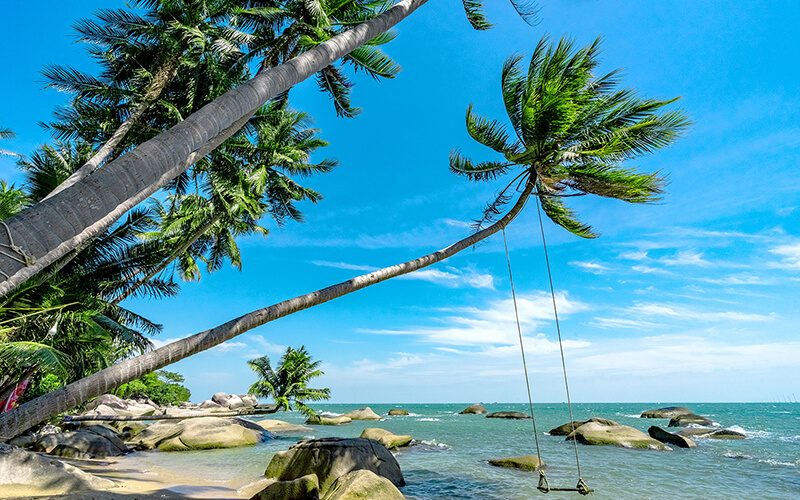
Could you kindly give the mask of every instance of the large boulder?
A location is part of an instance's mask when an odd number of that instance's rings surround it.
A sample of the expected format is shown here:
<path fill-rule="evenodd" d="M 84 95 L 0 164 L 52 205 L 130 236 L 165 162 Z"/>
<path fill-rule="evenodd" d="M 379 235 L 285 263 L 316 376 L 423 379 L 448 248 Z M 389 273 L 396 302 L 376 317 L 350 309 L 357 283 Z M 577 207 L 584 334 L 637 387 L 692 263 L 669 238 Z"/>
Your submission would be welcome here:
<path fill-rule="evenodd" d="M 260 426 L 270 432 L 281 434 L 303 434 L 313 432 L 312 428 L 279 420 L 269 419 L 265 419 L 255 422 Z"/>
<path fill-rule="evenodd" d="M 500 412 L 495 412 L 487 414 L 485 418 L 510 419 L 530 419 L 531 417 L 525 413 L 513 411 L 502 411 Z"/>
<path fill-rule="evenodd" d="M 98 397 L 86 404 L 86 409 L 91 410 L 96 409 L 99 405 L 105 405 L 113 409 L 124 409 L 127 405 L 126 401 L 121 398 L 112 394 L 105 394 Z"/>
<path fill-rule="evenodd" d="M 390 416 L 408 416 L 409 414 L 408 410 L 400 408 L 393 408 L 395 409 L 390 409 L 387 414 Z"/>
<path fill-rule="evenodd" d="M 50 454 L 70 458 L 104 458 L 112 456 L 118 456 L 128 451 L 128 447 L 124 443 L 115 430 L 109 427 L 98 425 L 84 427 L 73 432 L 47 434 L 43 436 L 31 446 L 34 451 L 40 451 Z"/>
<path fill-rule="evenodd" d="M 459 414 L 484 414 L 488 413 L 486 409 L 483 405 L 479 404 L 473 404 L 462 410 Z"/>
<path fill-rule="evenodd" d="M 679 430 L 676 434 L 687 437 L 703 437 L 719 429 L 718 428 L 696 427 L 690 427 Z"/>
<path fill-rule="evenodd" d="M 338 478 L 327 491 L 322 500 L 404 500 L 404 496 L 391 481 L 368 470 L 361 469 L 350 472 Z"/>
<path fill-rule="evenodd" d="M 215 393 L 212 397 L 212 401 L 222 406 L 232 410 L 243 408 L 245 404 L 240 396 L 233 394 L 229 394 L 222 392 L 218 392 L 220 393 Z"/>
<path fill-rule="evenodd" d="M 293 480 L 279 481 L 275 481 L 266 486 L 263 490 L 251 497 L 251 500 L 319 500 L 319 482 L 316 474 L 309 474 Z"/>
<path fill-rule="evenodd" d="M 250 394 L 244 394 L 246 395 L 241 395 L 240 398 L 242 401 L 245 407 L 251 408 L 257 406 L 259 402 L 257 396 Z"/>
<path fill-rule="evenodd" d="M 223 410 L 221 409 L 227 410 L 227 408 L 216 402 L 212 400 L 205 400 L 199 404 L 198 408 L 211 411 L 218 410 Z"/>
<path fill-rule="evenodd" d="M 663 443 L 673 445 L 682 448 L 693 448 L 697 447 L 696 443 L 688 437 L 677 434 L 671 433 L 657 426 L 650 426 L 647 433 L 653 438 Z M 648 419 L 652 417 L 644 417 Z"/>
<path fill-rule="evenodd" d="M 489 460 L 488 463 L 493 466 L 531 471 L 535 471 L 541 469 L 544 465 L 535 455 L 526 455 L 525 456 L 494 459 Z"/>
<path fill-rule="evenodd" d="M 378 428 L 365 428 L 359 437 L 377 441 L 379 442 L 388 449 L 395 449 L 395 448 L 408 446 L 411 442 L 413 438 L 409 435 L 396 435 L 384 429 Z"/>
<path fill-rule="evenodd" d="M 690 409 L 683 407 L 671 406 L 655 409 L 647 410 L 641 413 L 640 418 L 660 418 L 671 419 L 680 416 L 694 414 Z"/>
<path fill-rule="evenodd" d="M 337 479 L 355 470 L 368 470 L 391 481 L 397 487 L 403 486 L 405 482 L 398 463 L 392 454 L 382 445 L 372 440 L 360 438 L 326 438 L 320 439 L 300 441 L 285 451 L 276 453 L 270 462 L 265 472 L 266 477 L 282 481 L 293 480 L 309 474 L 315 474 L 319 480 L 320 492 L 326 492 Z"/>
<path fill-rule="evenodd" d="M 112 481 L 89 474 L 73 466 L 66 464 L 61 461 L 5 444 L 0 444 L 0 492 L 10 494 L 16 489 L 30 493 L 34 491 L 41 491 L 45 494 L 62 494 L 90 490 L 105 490 L 117 485 Z"/>
<path fill-rule="evenodd" d="M 566 436 L 582 425 L 591 422 L 598 423 L 602 425 L 608 425 L 612 426 L 619 425 L 618 423 L 612 420 L 597 417 L 593 417 L 587 420 L 574 421 L 563 424 L 548 431 L 548 434 L 552 436 Z"/>
<path fill-rule="evenodd" d="M 710 426 L 715 423 L 711 420 L 702 416 L 694 414 L 689 414 L 687 415 L 680 415 L 672 418 L 668 423 L 668 427 L 686 427 L 690 425 L 706 426 Z"/>
<path fill-rule="evenodd" d="M 312 425 L 342 425 L 351 423 L 352 419 L 349 417 L 344 415 L 332 417 L 328 417 L 319 415 L 313 415 L 308 417 L 305 423 Z"/>
<path fill-rule="evenodd" d="M 739 440 L 746 439 L 746 435 L 741 432 L 729 429 L 717 429 L 710 433 L 703 436 L 703 437 L 713 439 L 726 439 Z"/>
<path fill-rule="evenodd" d="M 377 414 L 369 407 L 365 407 L 345 414 L 342 416 L 348 417 L 352 420 L 369 420 L 367 421 L 379 420 L 382 418 Z"/>
<path fill-rule="evenodd" d="M 175 421 L 160 421 L 151 425 L 137 436 L 134 441 L 140 449 L 158 449 L 162 451 L 180 451 L 237 447 L 255 445 L 268 437 L 268 433 L 254 424 L 250 424 L 238 419 L 214 417 L 202 417 Z"/>
<path fill-rule="evenodd" d="M 578 428 L 567 436 L 567 440 L 573 439 L 582 444 L 591 445 L 611 445 L 629 448 L 634 448 L 660 450 L 666 450 L 670 449 L 662 443 L 650 437 L 637 429 L 623 425 L 618 425 L 610 426 L 595 422 L 588 422 Z"/>

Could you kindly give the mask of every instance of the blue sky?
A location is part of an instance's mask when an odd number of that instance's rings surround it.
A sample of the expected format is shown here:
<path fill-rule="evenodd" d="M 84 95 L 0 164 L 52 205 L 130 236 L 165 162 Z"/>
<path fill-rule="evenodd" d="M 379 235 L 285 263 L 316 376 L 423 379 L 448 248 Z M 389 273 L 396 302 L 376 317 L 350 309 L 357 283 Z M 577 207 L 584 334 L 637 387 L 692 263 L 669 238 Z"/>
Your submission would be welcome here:
<path fill-rule="evenodd" d="M 185 286 L 177 298 L 158 301 L 131 301 L 130 307 L 165 325 L 159 343 L 204 330 L 245 312 L 346 279 L 371 268 L 404 261 L 448 244 L 468 233 L 467 222 L 477 217 L 496 186 L 473 185 L 448 173 L 447 154 L 456 146 L 475 157 L 491 158 L 491 153 L 471 143 L 464 129 L 464 111 L 471 102 L 482 115 L 504 119 L 498 86 L 500 65 L 513 52 L 529 53 L 542 34 L 573 36 L 581 45 L 603 36 L 603 70 L 624 67 L 624 83 L 648 97 L 683 97 L 679 104 L 695 123 L 689 134 L 672 148 L 635 163 L 641 169 L 665 171 L 671 181 L 662 204 L 635 207 L 607 200 L 578 199 L 573 206 L 603 234 L 598 240 L 579 240 L 551 224 L 547 225 L 573 395 L 576 401 L 777 401 L 800 395 L 795 383 L 800 377 L 800 185 L 796 160 L 800 147 L 800 68 L 793 62 L 800 46 L 800 7 L 794 2 L 701 2 L 541 1 L 541 23 L 531 29 L 502 2 L 488 2 L 495 29 L 480 34 L 469 29 L 456 0 L 436 0 L 402 23 L 389 51 L 404 68 L 397 80 L 380 82 L 358 77 L 353 100 L 365 110 L 355 121 L 336 118 L 327 99 L 309 82 L 293 90 L 293 106 L 312 113 L 329 146 L 319 155 L 338 159 L 342 166 L 330 174 L 307 181 L 326 196 L 318 206 L 303 206 L 307 222 L 274 229 L 269 237 L 242 240 L 244 271 L 227 269 Z M 436 267 L 394 280 L 263 326 L 224 345 L 172 366 L 185 375 L 196 400 L 219 390 L 242 392 L 253 381 L 244 360 L 263 354 L 277 356 L 284 347 L 304 344 L 323 362 L 334 402 L 523 401 L 525 395 L 501 240 L 497 237 Z M 0 82 L 0 125 L 14 129 L 19 136 L 3 147 L 26 153 L 49 138 L 38 126 L 66 96 L 43 89 L 38 71 L 49 62 L 92 68 L 70 36 L 70 24 L 102 5 L 98 1 L 74 3 L 46 2 L 47 7 L 6 9 L 5 29 L 0 33 L 5 77 Z M 535 398 L 538 402 L 564 399 L 541 245 L 530 209 L 508 229 Z M 18 181 L 12 160 L 0 158 L 0 177 Z M 29 36 L 32 23 L 37 23 L 37 37 Z"/>

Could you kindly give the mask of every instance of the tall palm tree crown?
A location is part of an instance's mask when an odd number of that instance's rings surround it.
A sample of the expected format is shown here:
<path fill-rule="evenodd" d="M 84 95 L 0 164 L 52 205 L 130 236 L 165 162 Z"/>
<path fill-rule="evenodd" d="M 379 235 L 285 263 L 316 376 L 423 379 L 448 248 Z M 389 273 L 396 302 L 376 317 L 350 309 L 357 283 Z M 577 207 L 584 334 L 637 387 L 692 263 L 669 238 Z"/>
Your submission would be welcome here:
<path fill-rule="evenodd" d="M 330 388 L 312 388 L 307 385 L 312 379 L 325 374 L 319 367 L 322 362 L 313 360 L 304 345 L 297 349 L 287 348 L 280 361 L 277 369 L 273 369 L 267 355 L 247 362 L 259 378 L 249 389 L 250 393 L 262 397 L 273 397 L 278 410 L 291 411 L 295 408 L 307 415 L 314 415 L 315 411 L 305 404 L 306 401 L 317 401 L 329 399 L 330 395 Z"/>
<path fill-rule="evenodd" d="M 471 105 L 466 114 L 467 131 L 473 139 L 502 155 L 503 159 L 476 163 L 464 157 L 456 150 L 451 153 L 450 164 L 452 172 L 476 181 L 490 181 L 512 174 L 516 174 L 486 208 L 477 225 L 492 221 L 500 212 L 500 208 L 512 199 L 511 191 L 516 186 L 529 185 L 545 213 L 552 221 L 580 237 L 591 238 L 598 236 L 590 226 L 579 221 L 574 212 L 564 204 L 564 198 L 591 194 L 635 203 L 655 202 L 662 192 L 664 178 L 657 173 L 642 173 L 621 164 L 636 158 L 672 144 L 690 124 L 682 112 L 661 109 L 677 100 L 642 99 L 631 90 L 618 88 L 618 70 L 599 77 L 593 76 L 598 64 L 599 39 L 584 48 L 575 50 L 573 42 L 562 38 L 554 47 L 544 37 L 535 48 L 525 75 L 521 67 L 522 56 L 513 56 L 504 63 L 501 77 L 502 97 L 513 131 L 513 137 L 502 123 L 474 115 Z"/>

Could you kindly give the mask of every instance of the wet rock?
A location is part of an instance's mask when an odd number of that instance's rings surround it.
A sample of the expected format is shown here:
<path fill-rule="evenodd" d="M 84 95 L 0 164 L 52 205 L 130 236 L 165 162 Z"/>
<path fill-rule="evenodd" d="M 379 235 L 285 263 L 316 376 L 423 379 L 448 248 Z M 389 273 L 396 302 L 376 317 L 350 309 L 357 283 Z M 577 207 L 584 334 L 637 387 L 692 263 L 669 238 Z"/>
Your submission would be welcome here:
<path fill-rule="evenodd" d="M 548 434 L 552 436 L 566 436 L 582 425 L 590 422 L 594 422 L 603 425 L 608 425 L 612 426 L 619 425 L 617 422 L 607 419 L 595 417 L 586 420 L 569 422 L 561 425 L 548 431 Z"/>
<path fill-rule="evenodd" d="M 537 471 L 545 465 L 534 455 L 524 455 L 526 456 L 512 457 L 488 460 L 488 463 L 493 466 L 518 469 L 530 471 Z"/>
<path fill-rule="evenodd" d="M 671 433 L 657 426 L 650 426 L 647 433 L 653 438 L 663 443 L 673 445 L 682 448 L 693 448 L 697 447 L 696 443 L 688 437 L 677 434 Z"/>
<path fill-rule="evenodd" d="M 729 429 L 718 429 L 710 433 L 703 436 L 703 437 L 711 439 L 726 439 L 739 440 L 746 439 L 746 435 L 742 432 L 736 431 Z"/>
<path fill-rule="evenodd" d="M 500 412 L 495 412 L 487 414 L 485 418 L 510 419 L 530 419 L 531 417 L 525 413 L 513 411 L 502 411 Z"/>
<path fill-rule="evenodd" d="M 137 436 L 133 441 L 142 449 L 158 449 L 162 451 L 179 451 L 250 446 L 267 439 L 268 435 L 263 429 L 253 424 L 251 426 L 235 419 L 214 417 L 202 417 L 177 421 L 160 421 L 151 425 Z"/>
<path fill-rule="evenodd" d="M 489 413 L 484 406 L 480 404 L 473 404 L 463 410 L 458 414 L 484 414 Z"/>
<path fill-rule="evenodd" d="M 342 425 L 351 423 L 352 419 L 347 416 L 326 417 L 319 415 L 311 415 L 305 422 L 306 424 L 315 425 Z"/>
<path fill-rule="evenodd" d="M 309 474 L 293 480 L 281 481 L 275 481 L 265 487 L 262 491 L 251 497 L 251 500 L 319 500 L 319 482 L 316 474 Z"/>
<path fill-rule="evenodd" d="M 699 415 L 693 414 L 686 415 L 682 415 L 674 417 L 668 422 L 668 427 L 685 427 L 690 425 L 709 426 L 713 425 L 715 423 L 713 421 L 705 417 Z"/>
<path fill-rule="evenodd" d="M 567 440 L 575 439 L 578 443 L 589 445 L 611 445 L 629 448 L 634 448 L 660 450 L 670 450 L 667 446 L 636 429 L 628 426 L 622 425 L 610 426 L 595 422 L 588 422 L 578 428 L 567 436 Z"/>
<path fill-rule="evenodd" d="M 395 448 L 408 446 L 412 440 L 412 436 L 408 435 L 397 435 L 380 428 L 365 428 L 359 437 L 377 441 L 379 442 L 388 449 L 395 449 Z"/>
<path fill-rule="evenodd" d="M 313 432 L 312 428 L 279 420 L 269 419 L 265 419 L 256 422 L 258 425 L 270 432 L 281 434 L 304 434 Z"/>
<path fill-rule="evenodd" d="M 684 415 L 692 415 L 693 413 L 690 409 L 683 407 L 671 406 L 662 408 L 647 410 L 641 413 L 640 418 L 663 418 L 670 419 Z"/>
<path fill-rule="evenodd" d="M 284 451 L 274 455 L 265 472 L 266 477 L 282 481 L 293 480 L 309 474 L 315 474 L 319 480 L 320 491 L 325 493 L 337 479 L 353 471 L 360 470 L 368 470 L 391 481 L 397 487 L 403 486 L 405 482 L 398 463 L 392 454 L 381 444 L 372 440 L 360 438 L 326 438 L 320 439 L 301 441 Z"/>
<path fill-rule="evenodd" d="M 390 416 L 408 416 L 409 414 L 408 410 L 400 408 L 393 408 L 395 409 L 390 409 L 387 414 Z"/>
<path fill-rule="evenodd" d="M 382 418 L 377 414 L 369 407 L 365 407 L 345 414 L 342 416 L 348 417 L 352 420 L 379 420 Z"/>
<path fill-rule="evenodd" d="M 350 472 L 340 477 L 336 480 L 325 494 L 322 500 L 360 500 L 364 499 L 375 500 L 404 500 L 404 496 L 391 481 L 386 478 L 377 475 L 371 471 L 362 469 Z"/>

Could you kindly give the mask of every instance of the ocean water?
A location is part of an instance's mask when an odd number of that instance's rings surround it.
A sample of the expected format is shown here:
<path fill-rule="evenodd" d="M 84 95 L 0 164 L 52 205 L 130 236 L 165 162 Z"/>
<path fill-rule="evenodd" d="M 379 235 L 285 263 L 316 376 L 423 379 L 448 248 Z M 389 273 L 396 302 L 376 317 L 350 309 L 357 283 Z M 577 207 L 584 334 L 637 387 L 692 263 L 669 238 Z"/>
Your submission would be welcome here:
<path fill-rule="evenodd" d="M 151 467 L 187 468 L 212 483 L 243 485 L 261 476 L 273 453 L 285 449 L 298 439 L 309 437 L 357 437 L 365 427 L 381 427 L 398 434 L 409 434 L 422 443 L 395 454 L 408 483 L 402 492 L 410 499 L 526 499 L 543 495 L 536 490 L 538 474 L 498 468 L 486 464 L 488 459 L 534 453 L 531 421 L 488 419 L 480 415 L 457 415 L 466 404 L 369 404 L 381 416 L 394 407 L 403 407 L 411 412 L 410 416 L 386 417 L 381 422 L 359 422 L 337 427 L 317 426 L 310 435 L 286 436 L 249 448 L 183 453 L 149 453 L 148 462 Z M 590 499 L 637 499 L 714 498 L 737 499 L 800 499 L 800 403 L 739 404 L 684 404 L 726 427 L 746 432 L 748 439 L 739 441 L 698 439 L 698 448 L 667 451 L 633 450 L 607 446 L 578 446 L 584 480 L 595 490 Z M 574 487 L 577 478 L 573 445 L 560 437 L 545 435 L 548 429 L 570 421 L 564 404 L 539 404 L 535 409 L 540 444 L 550 485 Z M 673 404 L 657 403 L 626 403 L 622 404 L 576 404 L 573 409 L 576 420 L 599 415 L 645 431 L 651 424 L 666 427 L 667 420 L 638 418 L 640 411 Z M 339 405 L 319 405 L 320 412 L 343 413 L 366 405 L 343 404 Z M 527 411 L 526 404 L 485 404 L 489 411 Z M 302 415 L 290 413 L 275 415 L 279 419 L 302 423 Z M 553 493 L 549 496 L 579 498 L 577 493 Z"/>

